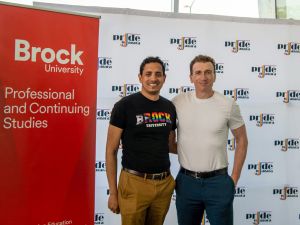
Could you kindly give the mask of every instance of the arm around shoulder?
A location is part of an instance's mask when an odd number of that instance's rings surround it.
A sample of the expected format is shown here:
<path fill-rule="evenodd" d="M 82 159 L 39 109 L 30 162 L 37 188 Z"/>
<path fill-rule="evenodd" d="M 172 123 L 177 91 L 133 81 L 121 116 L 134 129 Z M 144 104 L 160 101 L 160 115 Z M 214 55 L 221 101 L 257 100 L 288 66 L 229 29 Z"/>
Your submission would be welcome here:
<path fill-rule="evenodd" d="M 175 130 L 172 130 L 169 135 L 169 152 L 175 154 L 177 154 L 177 145 L 176 138 L 176 134 Z"/>

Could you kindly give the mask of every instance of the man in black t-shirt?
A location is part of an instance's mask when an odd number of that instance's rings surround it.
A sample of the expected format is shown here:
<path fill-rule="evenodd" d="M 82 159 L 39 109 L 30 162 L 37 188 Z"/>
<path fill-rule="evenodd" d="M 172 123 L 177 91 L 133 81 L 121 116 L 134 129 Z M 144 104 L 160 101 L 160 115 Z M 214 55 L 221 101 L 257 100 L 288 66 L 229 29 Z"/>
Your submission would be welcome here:
<path fill-rule="evenodd" d="M 110 123 L 108 130 L 106 150 L 106 169 L 110 192 L 108 202 L 108 206 L 111 211 L 115 213 L 121 212 L 122 221 L 122 225 L 162 225 L 169 208 L 171 198 L 175 185 L 174 179 L 170 173 L 169 146 L 170 137 L 174 136 L 174 131 L 176 128 L 176 111 L 174 105 L 168 100 L 159 95 L 166 78 L 164 64 L 158 57 L 147 57 L 142 63 L 140 67 L 139 80 L 142 85 L 141 92 L 126 96 L 116 103 L 112 111 Z M 119 183 L 117 188 L 117 153 L 120 141 L 122 141 L 123 150 L 122 153 L 122 170 L 119 179 Z"/>

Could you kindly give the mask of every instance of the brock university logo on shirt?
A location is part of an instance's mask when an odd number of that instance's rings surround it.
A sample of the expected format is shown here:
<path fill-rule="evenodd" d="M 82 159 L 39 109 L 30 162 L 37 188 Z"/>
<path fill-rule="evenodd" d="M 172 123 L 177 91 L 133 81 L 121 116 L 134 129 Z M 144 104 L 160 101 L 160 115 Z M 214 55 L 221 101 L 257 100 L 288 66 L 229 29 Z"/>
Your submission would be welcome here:
<path fill-rule="evenodd" d="M 146 124 L 146 127 L 163 127 L 167 126 L 167 123 L 172 124 L 170 114 L 165 112 L 147 112 L 145 113 L 136 115 L 136 125 Z"/>

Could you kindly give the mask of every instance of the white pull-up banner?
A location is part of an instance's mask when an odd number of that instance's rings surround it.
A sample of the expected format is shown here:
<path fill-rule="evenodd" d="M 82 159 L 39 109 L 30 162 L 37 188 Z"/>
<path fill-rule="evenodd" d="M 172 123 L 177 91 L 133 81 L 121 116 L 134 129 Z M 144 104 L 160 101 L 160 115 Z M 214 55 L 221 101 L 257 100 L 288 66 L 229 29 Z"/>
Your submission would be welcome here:
<path fill-rule="evenodd" d="M 176 18 L 164 17 L 154 13 L 146 16 L 141 12 L 137 15 L 100 13 L 102 20 L 100 39 L 97 127 L 96 198 L 96 211 L 95 224 L 103 224 L 107 225 L 120 224 L 120 216 L 113 214 L 107 209 L 108 187 L 105 172 L 105 150 L 106 132 L 113 104 L 122 97 L 141 90 L 137 77 L 141 61 L 148 56 L 159 56 L 165 62 L 167 78 L 161 93 L 165 97 L 171 99 L 179 93 L 194 89 L 189 80 L 189 63 L 197 54 L 206 54 L 215 57 L 217 78 L 214 88 L 230 98 L 234 98 L 239 105 L 246 124 L 249 141 L 248 155 L 237 187 L 234 203 L 234 218 L 235 224 L 242 225 L 252 224 L 293 225 L 300 223 L 300 200 L 299 195 L 300 181 L 299 177 L 300 165 L 300 151 L 299 147 L 300 135 L 300 77 L 299 73 L 300 51 L 300 24 L 278 24 L 274 21 L 252 20 L 242 20 L 226 21 L 193 17 L 189 18 Z M 177 224 L 175 203 L 176 196 L 174 192 L 173 200 L 165 221 L 165 225 L 172 225 Z M 231 172 L 235 147 L 235 141 L 231 134 L 228 139 L 229 172 Z M 176 156 L 171 155 L 171 167 L 172 173 L 175 177 L 179 168 Z M 205 218 L 202 224 L 208 225 L 209 221 Z"/>

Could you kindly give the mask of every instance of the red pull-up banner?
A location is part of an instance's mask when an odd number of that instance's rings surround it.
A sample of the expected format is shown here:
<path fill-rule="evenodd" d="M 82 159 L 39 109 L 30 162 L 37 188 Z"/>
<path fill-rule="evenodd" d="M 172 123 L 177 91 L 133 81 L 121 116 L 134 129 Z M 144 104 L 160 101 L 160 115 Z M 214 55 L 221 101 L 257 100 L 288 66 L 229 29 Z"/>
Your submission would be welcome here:
<path fill-rule="evenodd" d="M 94 225 L 95 133 L 95 127 L 98 43 L 99 19 L 95 18 L 10 5 L 0 4 L 0 224 L 7 225 Z"/>

